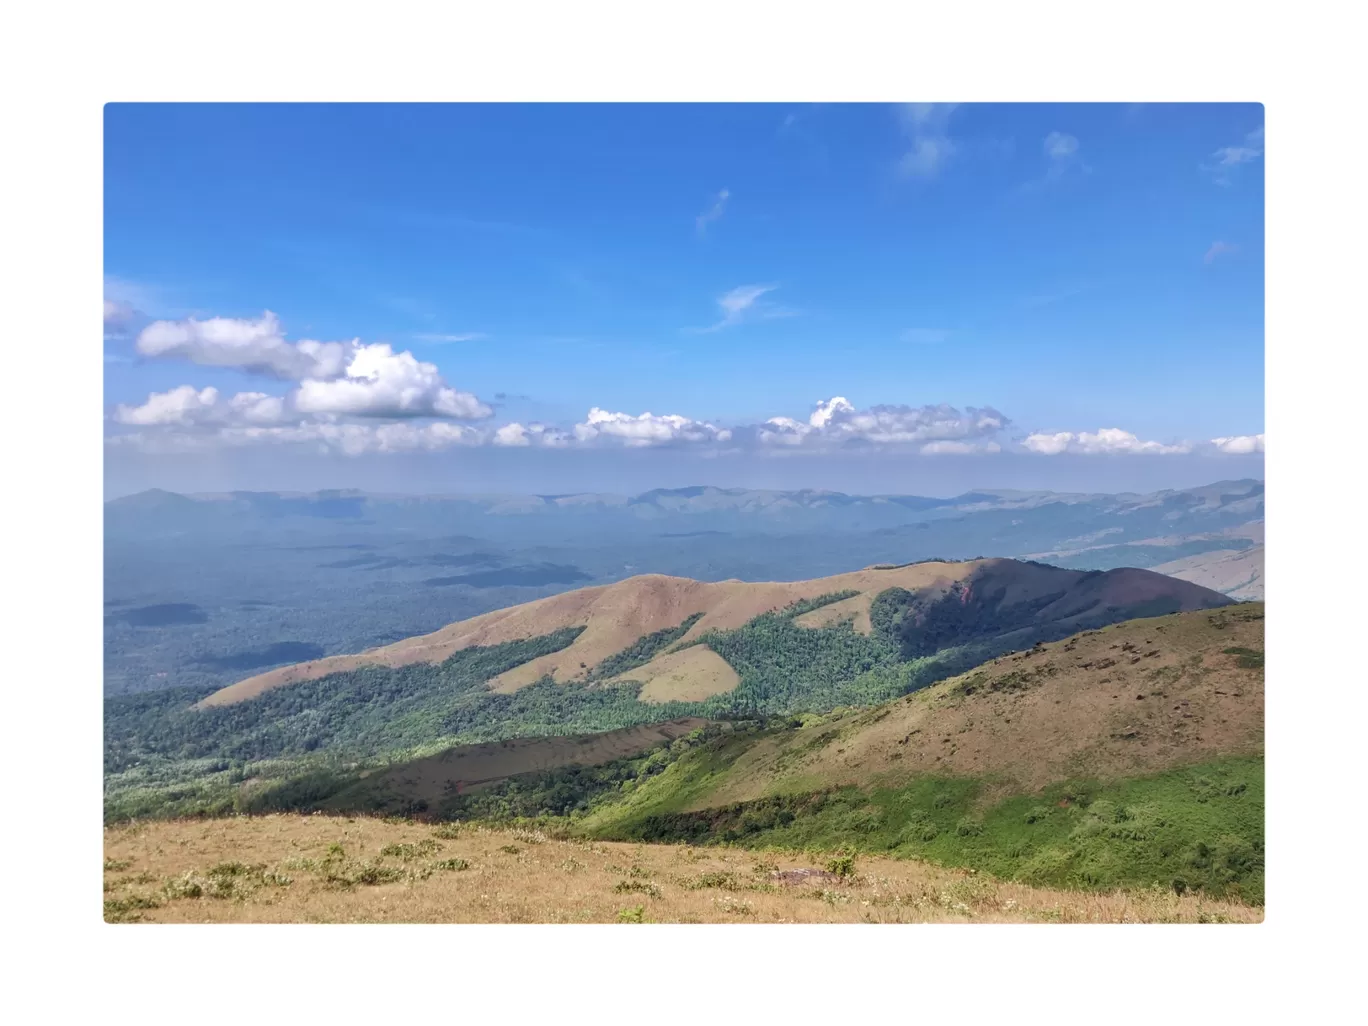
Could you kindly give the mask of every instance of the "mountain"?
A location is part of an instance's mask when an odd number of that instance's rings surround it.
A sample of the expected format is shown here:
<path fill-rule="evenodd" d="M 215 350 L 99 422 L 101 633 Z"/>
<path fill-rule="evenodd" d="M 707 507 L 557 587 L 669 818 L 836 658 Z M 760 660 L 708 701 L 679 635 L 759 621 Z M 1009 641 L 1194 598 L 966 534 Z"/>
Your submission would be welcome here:
<path fill-rule="evenodd" d="M 264 796 L 256 811 L 287 808 L 343 813 L 400 814 L 438 820 L 554 816 L 546 828 L 596 840 L 737 845 L 754 848 L 899 855 L 1040 885 L 1093 890 L 1160 887 L 1261 904 L 1263 893 L 1264 611 L 1259 602 L 1124 621 L 993 658 L 964 673 L 874 707 L 760 721 L 661 723 L 661 744 L 649 750 L 642 731 L 506 744 L 456 747 L 434 756 Z M 619 744 L 632 751 L 606 763 L 600 752 Z M 507 776 L 537 758 L 546 768 Z"/>
<path fill-rule="evenodd" d="M 1155 572 L 1167 574 L 1220 592 L 1240 601 L 1264 600 L 1264 545 L 1260 545 L 1244 550 L 1218 549 L 1155 566 Z"/>
<path fill-rule="evenodd" d="M 489 523 L 491 519 L 533 520 L 580 532 L 611 523 L 652 531 L 677 520 L 693 521 L 717 530 L 834 527 L 840 530 L 872 530 L 994 511 L 1029 513 L 1047 507 L 1071 520 L 1084 516 L 1129 516 L 1136 524 L 1177 527 L 1184 521 L 1241 523 L 1262 517 L 1263 482 L 1244 480 L 1218 483 L 1200 488 L 1146 493 L 1099 494 L 979 490 L 948 498 L 893 494 L 855 495 L 825 490 L 762 490 L 703 486 L 653 490 L 633 496 L 599 493 L 552 495 L 482 494 L 460 495 L 403 495 L 334 490 L 311 493 L 238 491 L 180 496 L 158 490 L 113 499 L 105 504 L 107 526 L 121 531 L 150 527 L 136 518 L 150 516 L 161 526 L 213 529 L 228 521 L 237 525 L 321 520 L 355 524 Z"/>
<path fill-rule="evenodd" d="M 1242 551 L 1262 541 L 1263 485 L 1240 480 L 1186 490 L 1116 495 L 976 490 L 950 499 L 896 494 L 862 496 L 819 490 L 771 491 L 704 487 L 660 490 L 629 496 L 603 494 L 412 496 L 351 492 L 241 492 L 188 496 L 147 492 L 105 504 L 104 562 L 106 611 L 118 610 L 104 633 L 105 692 L 115 694 L 179 687 L 223 687 L 236 681 L 235 666 L 264 670 L 290 662 L 289 652 L 354 653 L 581 586 L 607 585 L 635 575 L 654 574 L 705 581 L 800 581 L 837 575 L 854 567 L 922 560 L 966 561 L 981 557 L 1032 559 L 1077 570 L 1152 567 L 1214 550 Z M 197 610 L 165 630 L 143 625 L 170 606 Z"/>
<path fill-rule="evenodd" d="M 763 615 L 803 602 L 832 599 L 794 617 L 796 626 L 814 629 L 849 622 L 854 633 L 867 637 L 875 633 L 871 618 L 875 601 L 883 598 L 884 613 L 898 621 L 898 639 L 908 658 L 930 655 L 942 648 L 1030 634 L 1033 639 L 1142 615 L 1212 607 L 1230 601 L 1209 590 L 1144 570 L 1079 571 L 1000 558 L 956 563 L 937 562 L 875 567 L 830 577 L 794 582 L 706 582 L 660 575 L 641 575 L 610 585 L 580 589 L 454 623 L 437 631 L 358 654 L 317 659 L 252 676 L 205 697 L 200 707 L 224 706 L 250 699 L 272 689 L 372 666 L 396 668 L 418 663 L 436 664 L 467 648 L 498 645 L 574 629 L 580 632 L 568 646 L 514 666 L 488 681 L 493 692 L 512 692 L 546 678 L 561 683 L 632 679 L 651 687 L 666 677 L 671 683 L 649 694 L 647 700 L 677 700 L 686 690 L 696 701 L 736 687 L 741 680 L 722 655 L 704 646 L 685 648 L 715 632 L 735 630 Z M 635 666 L 607 675 L 603 663 L 649 637 L 674 630 L 689 625 Z"/>
<path fill-rule="evenodd" d="M 756 734 L 728 734 L 686 752 L 615 801 L 602 801 L 575 824 L 587 836 L 625 840 L 882 851 L 979 869 L 1026 882 L 1093 888 L 1159 885 L 1263 902 L 1264 631 L 1262 603 L 1124 622 L 992 660 L 968 672 L 884 705 Z"/>

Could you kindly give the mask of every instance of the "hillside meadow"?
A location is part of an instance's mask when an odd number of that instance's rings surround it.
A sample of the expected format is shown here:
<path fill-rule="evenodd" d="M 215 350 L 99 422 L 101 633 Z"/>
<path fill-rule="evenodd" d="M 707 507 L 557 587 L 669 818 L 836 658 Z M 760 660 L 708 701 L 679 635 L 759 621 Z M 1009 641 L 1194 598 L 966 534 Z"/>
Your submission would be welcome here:
<path fill-rule="evenodd" d="M 146 822 L 105 828 L 104 919 L 111 923 L 862 923 L 1252 923 L 1262 921 L 1262 909 L 1161 888 L 1105 892 L 1052 889 L 996 880 L 979 873 L 884 857 L 558 839 L 540 831 L 461 824 L 432 825 L 365 817 L 274 815 L 220 819 Z"/>

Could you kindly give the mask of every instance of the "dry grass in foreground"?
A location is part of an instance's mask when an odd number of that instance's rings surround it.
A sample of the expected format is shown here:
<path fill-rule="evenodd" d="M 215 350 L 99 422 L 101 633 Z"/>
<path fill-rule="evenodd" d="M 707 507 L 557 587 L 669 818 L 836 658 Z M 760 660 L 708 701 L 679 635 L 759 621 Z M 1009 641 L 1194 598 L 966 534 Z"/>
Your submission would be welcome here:
<path fill-rule="evenodd" d="M 535 832 L 338 817 L 277 815 L 262 817 L 141 823 L 105 829 L 105 919 L 110 922 L 401 923 L 591 923 L 614 922 L 732 923 L 925 922 L 1261 922 L 1262 909 L 1159 890 L 1104 894 L 1047 890 L 910 861 L 858 856 L 843 879 L 828 871 L 825 860 L 730 849 L 553 840 Z M 823 870 L 796 881 L 795 869 Z"/>

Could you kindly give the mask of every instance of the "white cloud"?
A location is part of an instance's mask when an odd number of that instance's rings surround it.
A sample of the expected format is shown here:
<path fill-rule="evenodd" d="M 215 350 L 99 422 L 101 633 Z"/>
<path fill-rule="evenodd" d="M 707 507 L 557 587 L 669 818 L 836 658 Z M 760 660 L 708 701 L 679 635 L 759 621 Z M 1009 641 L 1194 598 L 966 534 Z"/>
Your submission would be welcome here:
<path fill-rule="evenodd" d="M 1241 143 L 1220 147 L 1211 154 L 1210 162 L 1201 165 L 1203 170 L 1212 175 L 1214 183 L 1224 186 L 1230 185 L 1234 175 L 1239 167 L 1260 158 L 1264 151 L 1264 127 L 1259 126 L 1245 136 Z"/>
<path fill-rule="evenodd" d="M 928 178 L 934 177 L 956 151 L 955 144 L 947 137 L 922 137 L 914 140 L 911 147 L 899 160 L 898 169 L 902 174 L 913 177 Z"/>
<path fill-rule="evenodd" d="M 836 417 L 847 414 L 852 414 L 856 412 L 854 407 L 844 396 L 837 396 L 827 400 L 818 400 L 809 418 L 809 426 L 820 429 L 829 426 Z"/>
<path fill-rule="evenodd" d="M 678 415 L 654 415 L 648 412 L 636 416 L 619 412 L 611 412 L 595 407 L 589 411 L 585 421 L 574 426 L 573 433 L 576 440 L 583 444 L 593 444 L 603 441 L 619 443 L 631 447 L 659 446 L 683 443 L 728 442 L 732 432 L 709 423 Z"/>
<path fill-rule="evenodd" d="M 1209 247 L 1204 256 L 1204 263 L 1210 264 L 1219 257 L 1226 254 L 1232 254 L 1238 251 L 1238 247 L 1234 244 L 1221 241 L 1216 241 Z"/>
<path fill-rule="evenodd" d="M 149 358 L 182 359 L 199 365 L 237 368 L 289 380 L 329 379 L 341 376 L 360 342 L 320 342 L 306 339 L 294 344 L 285 339 L 278 318 L 268 310 L 258 319 L 216 317 L 205 320 L 155 321 L 139 333 L 136 343 L 137 352 Z"/>
<path fill-rule="evenodd" d="M 1000 452 L 1001 448 L 996 442 L 978 443 L 955 441 L 936 441 L 921 446 L 920 453 L 928 455 L 942 454 L 963 455 L 981 453 L 991 454 Z"/>
<path fill-rule="evenodd" d="M 899 111 L 904 130 L 910 137 L 909 148 L 900 159 L 897 166 L 899 173 L 905 176 L 927 179 L 934 178 L 960 149 L 948 134 L 948 121 L 958 104 L 910 103 L 900 105 Z"/>
<path fill-rule="evenodd" d="M 1183 454 L 1192 452 L 1192 443 L 1182 442 L 1171 444 L 1142 440 L 1132 433 L 1116 428 L 1102 428 L 1095 433 L 1081 432 L 1035 433 L 1025 438 L 1021 444 L 1029 451 L 1044 455 L 1055 455 L 1063 453 L 1094 454 Z"/>
<path fill-rule="evenodd" d="M 1212 439 L 1211 444 L 1224 454 L 1248 454 L 1265 451 L 1264 441 L 1265 437 L 1263 433 L 1255 435 L 1229 436 Z"/>
<path fill-rule="evenodd" d="M 736 287 L 718 297 L 716 301 L 722 315 L 720 320 L 702 331 L 709 332 L 720 330 L 750 320 L 769 319 L 794 315 L 794 311 L 768 302 L 762 298 L 779 287 L 773 284 L 751 284 Z"/>
<path fill-rule="evenodd" d="M 1045 137 L 1044 148 L 1047 156 L 1054 160 L 1065 160 L 1077 154 L 1079 147 L 1078 139 L 1074 136 L 1056 131 L 1052 131 Z"/>
<path fill-rule="evenodd" d="M 468 420 L 481 419 L 492 416 L 492 410 L 471 393 L 457 391 L 448 387 L 434 364 L 419 361 L 408 351 L 395 353 L 387 343 L 356 346 L 341 378 L 302 381 L 294 397 L 295 407 L 303 413 L 380 417 L 437 416 Z"/>
<path fill-rule="evenodd" d="M 131 447 L 150 453 L 210 452 L 218 449 L 267 445 L 303 445 L 351 456 L 445 450 L 452 447 L 482 445 L 488 440 L 487 434 L 471 427 L 444 421 L 430 422 L 351 423 L 318 421 L 304 421 L 299 423 L 282 425 L 228 424 L 212 430 L 147 430 L 112 436 L 107 441 L 111 444 Z"/>
<path fill-rule="evenodd" d="M 103 323 L 106 328 L 126 326 L 136 315 L 134 308 L 127 302 L 105 298 L 103 302 Z"/>
<path fill-rule="evenodd" d="M 554 448 L 562 448 L 570 446 L 574 441 L 574 437 L 567 432 L 539 423 L 525 424 L 514 422 L 502 426 L 494 432 L 491 441 L 492 445 L 503 447 L 527 447 L 536 446 Z"/>
<path fill-rule="evenodd" d="M 719 220 L 723 215 L 730 193 L 727 188 L 722 188 L 712 200 L 708 209 L 696 217 L 696 230 L 699 236 L 705 235 L 708 223 Z"/>
<path fill-rule="evenodd" d="M 1027 182 L 1019 188 L 1023 191 L 1029 192 L 1048 186 L 1068 176 L 1090 174 L 1092 169 L 1082 159 L 1080 142 L 1076 136 L 1058 131 L 1052 131 L 1043 139 L 1043 151 L 1047 158 L 1047 167 L 1043 177 Z"/>
<path fill-rule="evenodd" d="M 1035 433 L 1024 439 L 1022 443 L 1024 447 L 1033 452 L 1045 455 L 1055 455 L 1066 451 L 1075 437 L 1072 432 L 1060 432 L 1052 434 L 1040 433 Z"/>
<path fill-rule="evenodd" d="M 945 443 L 968 443 L 994 435 L 1009 423 L 1008 418 L 991 408 L 969 408 L 963 412 L 945 404 L 919 407 L 882 405 L 860 410 L 841 395 L 816 403 L 806 423 L 787 417 L 773 417 L 761 424 L 736 430 L 737 439 L 753 440 L 760 448 L 794 448 L 825 449 L 848 445 L 888 446 Z M 954 451 L 947 446 L 928 450 L 932 452 Z"/>
<path fill-rule="evenodd" d="M 420 341 L 432 344 L 460 343 L 470 341 L 480 341 L 488 338 L 488 334 L 478 332 L 443 334 L 418 333 L 412 337 Z"/>
<path fill-rule="evenodd" d="M 252 425 L 277 424 L 287 418 L 287 399 L 258 392 L 239 393 L 224 401 L 216 388 L 197 389 L 188 384 L 160 393 L 151 393 L 145 402 L 138 406 L 118 405 L 113 414 L 114 421 L 121 424 L 144 427 L 163 426 L 172 427 Z"/>
<path fill-rule="evenodd" d="M 139 426 L 162 425 L 188 425 L 201 421 L 215 409 L 219 392 L 211 386 L 199 391 L 189 384 L 161 393 L 151 393 L 143 405 L 132 407 L 122 404 L 116 407 L 114 418 L 118 423 Z"/>

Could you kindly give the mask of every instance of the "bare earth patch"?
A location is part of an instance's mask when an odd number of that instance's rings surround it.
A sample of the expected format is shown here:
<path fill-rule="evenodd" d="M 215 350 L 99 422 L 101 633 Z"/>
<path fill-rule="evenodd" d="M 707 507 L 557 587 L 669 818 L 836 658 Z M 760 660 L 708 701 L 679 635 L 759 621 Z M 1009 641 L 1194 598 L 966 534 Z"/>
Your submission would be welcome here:
<path fill-rule="evenodd" d="M 470 827 L 435 827 L 379 819 L 280 816 L 144 823 L 105 830 L 105 919 L 112 922 L 279 923 L 591 923 L 1064 922 L 1261 922 L 1262 909 L 1158 889 L 1104 894 L 1052 890 L 998 881 L 980 874 L 885 858 L 857 858 L 853 876 L 834 880 L 819 859 L 720 849 L 554 840 L 537 833 Z"/>

